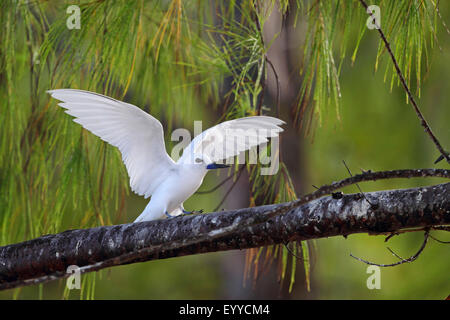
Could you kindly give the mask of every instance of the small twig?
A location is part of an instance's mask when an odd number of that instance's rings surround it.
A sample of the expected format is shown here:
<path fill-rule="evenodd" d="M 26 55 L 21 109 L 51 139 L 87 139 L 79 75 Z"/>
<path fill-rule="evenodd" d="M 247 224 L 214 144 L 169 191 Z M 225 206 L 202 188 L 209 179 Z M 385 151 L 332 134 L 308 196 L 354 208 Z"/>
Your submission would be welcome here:
<path fill-rule="evenodd" d="M 263 63 L 263 69 L 264 79 L 262 79 L 261 84 L 261 91 L 257 108 L 257 115 L 262 115 L 262 107 L 264 99 L 265 91 L 266 87 L 266 83 L 267 77 L 265 76 L 266 70 L 266 60 L 264 60 Z"/>
<path fill-rule="evenodd" d="M 400 234 L 400 232 L 396 231 L 397 232 L 392 232 L 390 235 L 385 238 L 384 242 L 388 242 L 393 236 L 396 236 Z"/>
<path fill-rule="evenodd" d="M 273 64 L 266 53 L 264 53 L 264 63 L 267 62 L 271 68 L 274 74 L 276 81 L 277 87 L 276 108 L 277 116 L 279 119 L 280 115 L 280 110 L 281 92 L 281 88 L 279 79 L 278 74 Z M 263 46 L 263 47 L 265 51 L 265 44 L 262 30 L 257 11 L 258 9 L 258 5 L 256 1 L 254 2 L 256 18 L 255 21 L 257 28 L 258 31 L 261 37 L 261 42 Z M 262 104 L 263 100 L 263 97 L 260 97 L 260 99 L 257 110 L 259 116 L 261 113 Z M 263 96 L 265 91 L 265 86 L 266 86 L 265 82 L 267 79 L 265 78 L 263 82 L 262 91 L 261 95 Z M 265 64 L 264 67 L 265 69 Z"/>
<path fill-rule="evenodd" d="M 450 232 L 450 226 L 433 226 L 432 229 L 437 230 L 446 231 Z"/>
<path fill-rule="evenodd" d="M 415 229 L 400 230 L 390 233 L 390 234 L 387 238 L 386 236 L 385 242 L 387 242 L 394 236 L 399 235 L 408 232 L 426 231 L 426 228 L 413 228 Z M 450 231 L 450 227 L 444 226 L 430 226 L 429 228 L 433 230 L 444 231 Z M 430 234 L 429 237 L 438 242 L 443 243 L 445 244 L 450 243 L 450 241 L 443 241 L 436 238 Z"/>
<path fill-rule="evenodd" d="M 430 238 L 431 238 L 436 241 L 443 244 L 450 244 L 450 241 L 443 241 L 436 238 L 430 234 Z"/>
<path fill-rule="evenodd" d="M 227 191 L 226 193 L 220 202 L 217 206 L 213 211 L 217 211 L 220 207 L 225 201 L 237 183 L 243 171 L 244 171 L 245 165 L 243 165 L 240 169 L 238 175 L 236 179 L 231 186 Z M 233 177 L 232 175 L 231 177 Z"/>
<path fill-rule="evenodd" d="M 290 249 L 288 245 L 289 245 L 289 242 L 288 242 L 284 243 L 284 245 L 285 247 L 292 256 L 301 261 L 303 261 L 303 258 L 300 257 L 296 255 L 297 254 L 293 252 L 292 249 Z"/>
<path fill-rule="evenodd" d="M 380 267 L 391 267 L 403 264 L 412 262 L 416 260 L 425 248 L 428 241 L 429 235 L 429 229 L 427 229 L 424 234 L 424 240 L 421 246 L 417 252 L 412 256 L 406 259 L 404 259 L 398 255 L 389 248 L 387 249 L 392 253 L 396 256 L 396 257 L 400 259 L 400 261 L 395 263 L 389 264 L 379 264 L 368 261 L 355 256 L 350 253 L 351 257 L 364 263 L 370 265 L 374 265 Z"/>
<path fill-rule="evenodd" d="M 360 192 L 360 193 L 369 204 L 372 208 L 374 206 L 367 198 L 364 193 L 360 187 L 358 183 L 355 184 Z M 346 160 L 342 160 L 342 161 L 348 172 L 351 178 L 352 176 L 353 178 L 353 176 L 350 170 L 345 161 Z"/>
<path fill-rule="evenodd" d="M 441 154 L 437 161 L 438 162 L 445 158 L 448 163 L 450 163 L 450 157 L 449 153 L 445 151 L 437 138 L 432 131 L 429 125 L 422 114 L 410 90 L 402 73 L 388 41 L 383 32 L 381 26 L 377 25 L 376 20 L 372 12 L 368 12 L 376 25 L 376 28 L 380 35 L 390 55 L 398 76 L 408 96 L 419 119 L 422 126 L 433 142 Z M 360 0 L 360 2 L 366 10 L 366 13 L 368 10 L 368 6 L 364 0 Z"/>
<path fill-rule="evenodd" d="M 286 211 L 321 197 L 332 193 L 333 191 L 338 190 L 350 185 L 365 181 L 373 181 L 386 179 L 399 178 L 428 177 L 435 177 L 450 178 L 450 171 L 443 169 L 400 169 L 402 170 L 382 171 L 375 172 L 369 171 L 330 184 L 321 186 L 318 190 L 303 196 L 287 205 L 285 208 Z M 450 228 L 444 230 L 450 231 Z M 445 229 L 445 226 L 441 227 Z"/>
<path fill-rule="evenodd" d="M 390 233 L 389 236 L 387 236 L 384 242 L 387 242 L 394 236 L 400 235 L 405 233 L 410 232 L 426 231 L 427 228 L 430 228 L 428 227 L 422 227 L 420 228 L 408 229 L 402 230 L 398 230 Z M 432 227 L 431 227 L 432 229 L 434 228 Z"/>
<path fill-rule="evenodd" d="M 434 164 L 436 164 L 443 160 L 444 158 L 445 157 L 441 154 L 434 162 Z M 446 152 L 447 155 L 450 155 L 448 154 L 450 153 Z"/>
<path fill-rule="evenodd" d="M 202 191 L 198 191 L 194 193 L 199 194 L 206 194 L 211 193 L 215 191 L 221 187 L 223 185 L 229 180 L 233 178 L 233 175 L 230 175 L 217 185 L 211 189 L 210 190 Z"/>
<path fill-rule="evenodd" d="M 266 75 L 266 55 L 264 52 L 264 58 L 262 62 L 263 64 L 262 69 L 263 67 L 262 73 L 263 71 L 264 78 L 261 83 L 261 91 L 257 107 L 257 115 L 261 115 L 262 113 L 262 106 L 264 98 L 266 83 L 267 78 Z M 259 19 L 258 12 L 258 6 L 257 1 L 254 1 L 255 13 L 255 21 L 257 28 L 259 34 L 261 39 L 261 43 L 263 48 L 263 50 L 265 50 L 265 46 L 264 39 L 261 26 Z"/>
<path fill-rule="evenodd" d="M 400 260 L 404 260 L 404 258 L 403 258 L 393 251 L 391 248 L 387 247 L 388 250 L 395 256 Z"/>
<path fill-rule="evenodd" d="M 436 12 L 438 15 L 444 28 L 449 35 L 450 35 L 450 31 L 445 22 L 445 21 L 441 15 L 438 5 L 439 5 L 438 3 L 434 3 L 434 1 L 432 0 L 431 1 L 435 8 Z"/>
<path fill-rule="evenodd" d="M 279 119 L 280 115 L 280 108 L 281 94 L 281 90 L 280 81 L 278 75 L 274 66 L 271 61 L 268 57 L 269 56 L 265 55 L 265 58 L 267 62 L 271 68 L 274 74 L 276 80 L 277 86 L 277 99 L 276 97 L 277 102 L 276 106 L 277 110 L 277 116 Z"/>

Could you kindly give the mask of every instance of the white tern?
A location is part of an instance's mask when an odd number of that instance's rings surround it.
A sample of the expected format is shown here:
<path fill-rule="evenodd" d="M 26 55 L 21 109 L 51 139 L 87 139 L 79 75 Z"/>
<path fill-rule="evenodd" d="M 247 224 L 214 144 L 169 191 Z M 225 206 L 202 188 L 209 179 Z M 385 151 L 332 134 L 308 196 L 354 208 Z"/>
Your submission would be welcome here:
<path fill-rule="evenodd" d="M 57 89 L 47 91 L 52 97 L 61 101 L 59 105 L 67 110 L 65 112 L 75 117 L 73 121 L 80 124 L 86 129 L 120 150 L 122 158 L 129 175 L 131 189 L 136 193 L 147 198 L 151 196 L 151 200 L 135 222 L 154 220 L 187 213 L 182 204 L 200 187 L 208 170 L 229 167 L 218 162 L 239 154 L 244 151 L 267 142 L 269 137 L 275 137 L 284 130 L 280 126 L 286 122 L 276 118 L 267 116 L 252 116 L 226 121 L 208 129 L 197 135 L 185 149 L 178 161 L 174 162 L 165 149 L 163 128 L 161 123 L 152 116 L 136 106 L 99 94 L 87 91 L 72 89 Z M 234 139 L 241 138 L 244 134 L 246 139 Z"/>

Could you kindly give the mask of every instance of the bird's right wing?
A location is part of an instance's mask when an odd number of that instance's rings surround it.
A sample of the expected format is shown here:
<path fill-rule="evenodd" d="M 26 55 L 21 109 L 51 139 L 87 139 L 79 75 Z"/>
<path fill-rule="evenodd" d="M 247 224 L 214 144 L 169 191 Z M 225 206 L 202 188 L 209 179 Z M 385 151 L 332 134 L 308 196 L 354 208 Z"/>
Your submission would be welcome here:
<path fill-rule="evenodd" d="M 108 143 L 119 148 L 130 178 L 131 189 L 139 195 L 143 195 L 147 198 L 151 196 L 157 186 L 162 183 L 167 173 L 174 168 L 175 164 L 166 152 L 162 126 L 160 122 L 149 114 L 134 105 L 122 102 L 106 96 L 91 92 L 72 89 L 57 89 L 48 91 L 52 97 L 63 102 L 58 104 L 67 110 L 65 112 L 75 117 L 74 121 L 78 123 Z"/>
<path fill-rule="evenodd" d="M 227 159 L 240 154 L 240 153 L 267 142 L 269 138 L 277 137 L 283 130 L 280 126 L 286 122 L 277 118 L 266 116 L 251 116 L 227 121 L 223 122 L 204 131 L 195 137 L 191 142 L 184 150 L 179 162 L 193 162 L 193 155 L 201 154 L 206 155 L 210 161 L 215 162 Z"/>

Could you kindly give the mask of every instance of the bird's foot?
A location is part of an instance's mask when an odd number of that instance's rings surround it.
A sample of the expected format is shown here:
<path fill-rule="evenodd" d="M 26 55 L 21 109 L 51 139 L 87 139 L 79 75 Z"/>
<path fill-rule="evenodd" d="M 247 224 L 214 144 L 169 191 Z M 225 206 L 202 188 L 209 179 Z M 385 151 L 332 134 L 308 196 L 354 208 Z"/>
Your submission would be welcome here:
<path fill-rule="evenodd" d="M 174 218 L 175 216 L 170 215 L 166 210 L 165 214 L 168 219 Z"/>
<path fill-rule="evenodd" d="M 203 213 L 204 210 L 203 209 L 190 211 L 187 211 L 183 209 L 182 211 L 184 215 L 185 214 L 186 215 L 198 213 Z"/>

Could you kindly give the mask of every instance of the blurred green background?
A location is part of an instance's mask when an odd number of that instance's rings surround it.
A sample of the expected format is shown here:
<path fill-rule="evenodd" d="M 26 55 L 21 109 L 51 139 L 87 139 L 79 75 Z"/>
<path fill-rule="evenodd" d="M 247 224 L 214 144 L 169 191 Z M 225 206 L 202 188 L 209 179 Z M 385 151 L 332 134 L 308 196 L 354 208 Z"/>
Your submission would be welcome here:
<path fill-rule="evenodd" d="M 386 244 L 383 236 L 355 235 L 316 240 L 311 247 L 311 291 L 307 291 L 302 262 L 298 262 L 296 281 L 292 293 L 288 293 L 286 281 L 278 282 L 276 268 L 261 274 L 255 284 L 243 280 L 245 251 L 234 251 L 191 256 L 111 268 L 94 274 L 83 275 L 83 292 L 72 290 L 67 297 L 77 300 L 91 290 L 95 299 L 214 299 L 226 298 L 353 299 L 444 299 L 450 294 L 449 263 L 449 247 L 431 240 L 417 261 L 391 268 L 381 268 L 381 290 L 369 290 L 365 284 L 368 277 L 366 265 L 350 257 L 350 253 L 377 263 L 392 263 L 396 258 L 386 249 L 386 245 L 405 258 L 411 255 L 422 245 L 422 233 L 412 233 L 394 237 Z M 384 82 L 384 72 L 388 56 L 384 53 L 379 71 L 374 71 L 380 35 L 374 30 L 367 30 L 361 41 L 355 63 L 345 58 L 340 73 L 340 86 L 342 97 L 340 102 L 341 120 L 337 120 L 334 112 L 326 111 L 322 123 L 308 136 L 289 125 L 281 147 L 288 168 L 292 173 L 298 195 L 314 191 L 312 185 L 320 186 L 349 176 L 341 160 L 346 162 L 354 174 L 362 169 L 375 171 L 408 168 L 449 167 L 444 161 L 436 165 L 432 165 L 438 154 L 430 140 L 424 133 L 411 105 L 407 104 L 403 88 L 394 85 L 391 93 L 389 80 Z M 436 23 L 438 44 L 428 51 L 429 70 L 423 71 L 420 97 L 417 101 L 428 121 L 444 147 L 450 146 L 450 110 L 447 97 L 450 91 L 450 35 L 441 22 L 450 23 L 450 4 L 442 1 L 439 6 L 442 17 Z M 138 81 L 145 78 L 131 81 L 126 101 L 137 104 L 143 101 L 150 101 L 152 115 L 164 120 L 174 118 L 171 127 L 184 126 L 192 130 L 192 120 L 202 119 L 210 126 L 218 119 L 217 111 L 195 105 L 202 102 L 201 98 L 172 97 L 179 102 L 168 111 L 163 98 L 174 93 L 163 88 L 154 88 L 166 92 L 154 96 L 134 97 L 147 89 Z M 60 299 L 66 282 L 62 280 L 42 285 L 0 292 L 1 299 Z M 441 183 L 443 179 L 395 179 L 361 184 L 363 191 L 404 188 Z M 112 211 L 110 221 L 121 223 L 131 222 L 143 209 L 148 201 L 130 193 L 125 196 L 120 218 L 113 216 L 119 211 Z M 226 185 L 214 193 L 206 195 L 195 195 L 184 203 L 187 209 L 204 209 L 210 212 L 219 203 L 230 184 Z M 271 46 L 287 45 L 293 61 L 302 51 L 301 42 L 294 38 L 303 39 L 306 28 L 301 14 L 297 25 L 287 38 L 280 37 Z M 84 224 L 80 223 L 82 216 L 76 213 L 80 208 L 67 203 L 61 229 L 84 227 L 99 225 L 92 211 Z M 248 177 L 244 175 L 222 207 L 228 209 L 248 206 Z M 19 102 L 28 103 L 28 90 L 22 90 L 20 84 L 28 87 L 28 78 L 16 79 L 11 91 Z M 80 130 L 51 102 L 48 111 L 63 122 L 66 130 Z M 103 197 L 104 209 L 116 207 L 120 194 L 114 192 Z M 225 177 L 223 172 L 221 177 L 209 173 L 201 190 L 210 189 Z M 105 172 L 119 166 L 120 158 L 113 149 L 108 147 L 109 162 Z M 289 120 L 292 100 L 282 100 L 282 120 Z M 118 183 L 127 184 L 127 173 L 123 169 L 114 173 L 119 182 L 111 182 L 111 191 Z M 57 83 L 88 89 L 86 79 L 82 77 L 76 80 Z M 274 84 L 270 82 L 265 101 L 266 105 L 275 104 Z M 65 2 L 59 3 L 60 13 L 55 9 L 51 19 L 65 19 Z M 280 74 L 284 71 L 274 52 L 269 51 Z M 302 80 L 287 68 L 286 79 Z M 448 241 L 448 235 L 443 232 L 432 232 L 436 237 Z M 159 59 L 172 59 L 162 47 Z M 39 88 L 41 105 L 45 105 L 44 88 Z M 167 73 L 159 86 L 163 87 L 173 74 Z M 17 56 L 15 63 L 19 65 L 28 58 Z M 344 192 L 359 192 L 354 186 L 345 189 Z M 87 141 L 94 143 L 96 138 L 89 134 Z M 354 48 L 356 37 L 352 37 L 350 48 Z M 29 238 L 30 234 L 25 232 L 20 238 Z M 160 6 L 166 8 L 169 4 L 163 1 Z M 139 32 L 155 32 L 156 28 Z M 43 10 L 50 10 L 43 1 Z M 289 89 L 282 87 L 282 96 Z M 189 106 L 182 106 L 185 98 Z M 3 149 L 2 158 L 8 154 Z M 6 91 L 3 80 L 2 91 Z M 296 148 L 289 148 L 293 142 Z M 138 63 L 136 69 L 143 66 Z"/>

